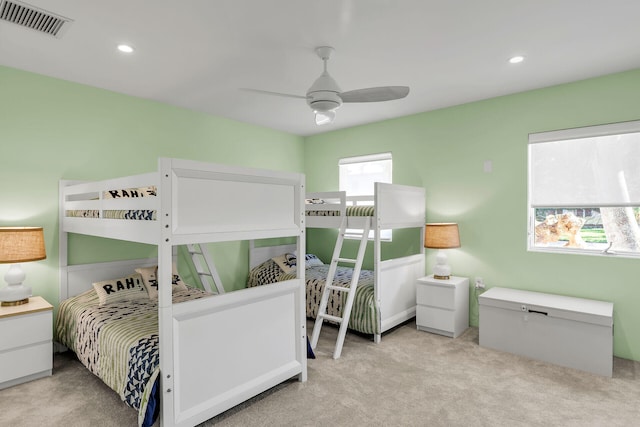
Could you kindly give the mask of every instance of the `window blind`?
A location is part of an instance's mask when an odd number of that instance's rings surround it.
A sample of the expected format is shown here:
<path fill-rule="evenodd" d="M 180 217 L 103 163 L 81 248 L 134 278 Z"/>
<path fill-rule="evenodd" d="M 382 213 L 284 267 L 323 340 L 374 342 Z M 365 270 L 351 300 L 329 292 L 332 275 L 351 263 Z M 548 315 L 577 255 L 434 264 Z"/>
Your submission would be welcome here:
<path fill-rule="evenodd" d="M 640 206 L 640 121 L 604 125 L 532 134 L 529 135 L 529 200 L 532 208 Z"/>
<path fill-rule="evenodd" d="M 348 196 L 374 195 L 374 182 L 392 183 L 392 156 L 390 152 L 370 155 L 339 159 L 339 189 L 346 192 Z"/>

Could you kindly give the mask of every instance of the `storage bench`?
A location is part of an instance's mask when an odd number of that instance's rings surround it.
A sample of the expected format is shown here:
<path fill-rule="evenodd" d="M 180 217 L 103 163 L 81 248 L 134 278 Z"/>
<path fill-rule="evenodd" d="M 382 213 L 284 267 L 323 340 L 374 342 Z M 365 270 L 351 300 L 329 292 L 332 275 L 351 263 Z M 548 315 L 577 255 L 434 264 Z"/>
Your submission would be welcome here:
<path fill-rule="evenodd" d="M 613 362 L 613 303 L 586 299 L 505 288 L 494 287 L 479 296 L 479 342 L 480 346 L 513 353 L 535 359 L 611 377 Z"/>

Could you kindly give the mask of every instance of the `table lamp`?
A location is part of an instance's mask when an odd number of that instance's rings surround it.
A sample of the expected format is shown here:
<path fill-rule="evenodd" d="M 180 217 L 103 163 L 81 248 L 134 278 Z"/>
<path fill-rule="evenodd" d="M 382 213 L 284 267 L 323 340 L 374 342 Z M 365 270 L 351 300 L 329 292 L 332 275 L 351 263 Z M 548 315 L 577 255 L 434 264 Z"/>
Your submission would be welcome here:
<path fill-rule="evenodd" d="M 433 276 L 435 279 L 448 280 L 451 274 L 451 268 L 447 262 L 447 254 L 441 249 L 460 248 L 460 243 L 458 225 L 455 223 L 430 223 L 425 225 L 425 234 L 424 247 L 427 248 L 439 249 L 436 258 L 436 264 L 433 270 Z"/>
<path fill-rule="evenodd" d="M 46 254 L 42 227 L 0 227 L 0 263 L 7 263 L 11 264 L 4 278 L 7 283 L 5 288 L 0 289 L 0 301 L 2 306 L 10 306 L 28 303 L 30 297 L 32 292 L 31 287 L 25 286 L 22 283 L 26 277 L 19 263 L 41 260 L 46 258 Z"/>

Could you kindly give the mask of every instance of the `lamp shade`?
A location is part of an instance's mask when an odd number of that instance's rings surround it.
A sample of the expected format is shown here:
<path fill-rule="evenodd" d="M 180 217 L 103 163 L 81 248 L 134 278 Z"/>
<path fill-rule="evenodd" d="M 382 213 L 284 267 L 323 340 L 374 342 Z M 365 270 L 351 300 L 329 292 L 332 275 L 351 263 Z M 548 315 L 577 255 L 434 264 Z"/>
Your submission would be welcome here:
<path fill-rule="evenodd" d="M 0 227 L 0 263 L 17 263 L 41 260 L 46 258 L 44 236 L 42 227 Z"/>
<path fill-rule="evenodd" d="M 425 233 L 424 248 L 442 249 L 459 248 L 460 244 L 458 225 L 457 223 L 430 223 L 425 225 Z"/>

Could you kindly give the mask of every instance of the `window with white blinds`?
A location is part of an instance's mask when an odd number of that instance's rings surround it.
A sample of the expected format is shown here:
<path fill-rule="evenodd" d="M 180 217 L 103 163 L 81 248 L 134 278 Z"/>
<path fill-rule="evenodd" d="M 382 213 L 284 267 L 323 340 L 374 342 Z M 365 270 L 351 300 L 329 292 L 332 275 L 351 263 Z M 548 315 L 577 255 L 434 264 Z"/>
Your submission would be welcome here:
<path fill-rule="evenodd" d="M 374 182 L 392 183 L 392 157 L 391 153 L 376 154 L 339 159 L 339 190 L 346 192 L 347 196 L 365 196 L 374 194 Z"/>
<path fill-rule="evenodd" d="M 637 223 L 640 215 L 640 121 L 627 122 L 531 134 L 529 138 L 528 156 L 529 164 L 528 194 L 529 206 L 529 249 L 625 255 L 640 256 L 640 228 Z"/>
<path fill-rule="evenodd" d="M 374 193 L 374 182 L 392 183 L 392 154 L 390 153 L 383 153 L 360 156 L 339 159 L 339 191 L 345 191 L 347 196 L 372 196 Z M 381 230 L 381 240 L 390 241 L 392 237 L 392 230 Z M 358 234 L 353 230 L 348 229 L 345 236 L 349 238 L 354 238 Z M 373 230 L 369 233 L 369 238 L 373 238 Z"/>

